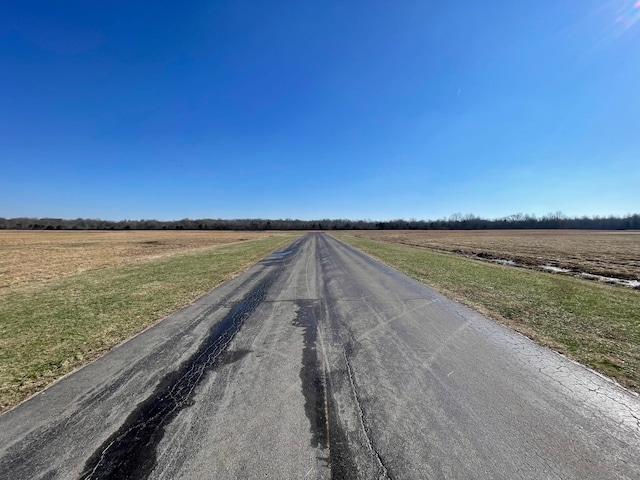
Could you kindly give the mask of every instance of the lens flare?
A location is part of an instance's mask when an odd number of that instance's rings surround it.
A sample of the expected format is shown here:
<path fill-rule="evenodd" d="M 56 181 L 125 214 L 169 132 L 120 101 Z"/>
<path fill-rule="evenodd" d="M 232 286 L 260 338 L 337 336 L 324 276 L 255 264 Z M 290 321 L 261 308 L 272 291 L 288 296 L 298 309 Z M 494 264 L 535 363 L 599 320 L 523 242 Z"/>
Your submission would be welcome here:
<path fill-rule="evenodd" d="M 597 39 L 594 45 L 595 50 L 607 49 L 624 36 L 631 34 L 640 34 L 639 24 L 640 20 L 640 0 L 610 0 L 605 2 L 597 9 L 591 12 L 589 22 L 594 30 Z"/>
<path fill-rule="evenodd" d="M 633 3 L 629 2 L 623 2 L 624 4 L 619 7 L 617 14 L 616 22 L 622 29 L 622 31 L 618 33 L 621 34 L 630 29 L 640 20 L 640 0 L 636 0 Z"/>

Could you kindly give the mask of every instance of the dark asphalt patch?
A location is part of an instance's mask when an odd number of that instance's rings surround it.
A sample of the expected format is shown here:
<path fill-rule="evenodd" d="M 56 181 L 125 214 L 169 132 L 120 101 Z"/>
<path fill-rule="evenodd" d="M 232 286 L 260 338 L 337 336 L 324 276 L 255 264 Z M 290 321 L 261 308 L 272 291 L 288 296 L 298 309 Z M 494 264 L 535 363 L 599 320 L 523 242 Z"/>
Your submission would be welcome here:
<path fill-rule="evenodd" d="M 304 328 L 304 343 L 300 373 L 302 392 L 305 399 L 305 413 L 310 423 L 311 445 L 316 448 L 328 449 L 329 457 L 320 459 L 327 462 L 330 467 L 332 479 L 339 480 L 357 478 L 358 470 L 351 449 L 351 445 L 339 419 L 338 408 L 331 395 L 331 378 L 327 378 L 328 375 L 344 375 L 344 372 L 325 372 L 323 366 L 324 361 L 318 353 L 318 325 L 322 317 L 322 304 L 316 300 L 296 300 L 298 310 L 294 325 Z"/>
<path fill-rule="evenodd" d="M 248 352 L 229 352 L 224 356 L 225 350 L 244 322 L 265 298 L 269 287 L 275 278 L 271 275 L 264 280 L 241 301 L 234 306 L 223 320 L 214 326 L 205 340 L 195 353 L 175 371 L 169 374 L 159 383 L 154 392 L 131 413 L 119 430 L 110 436 L 86 463 L 81 479 L 143 479 L 148 477 L 156 463 L 156 447 L 163 437 L 165 429 L 183 408 L 191 405 L 195 389 L 207 372 L 218 367 L 238 360 Z"/>
<path fill-rule="evenodd" d="M 273 253 L 260 262 L 262 264 L 268 266 L 272 266 L 281 264 L 283 260 L 287 259 L 294 252 L 294 248 L 286 251 L 278 252 Z M 294 243 L 297 247 L 298 242 Z"/>
<path fill-rule="evenodd" d="M 305 399 L 305 413 L 310 423 L 311 441 L 311 446 L 318 448 L 328 448 L 326 405 L 326 398 L 323 374 L 318 357 L 317 348 L 317 322 L 319 311 L 319 301 L 299 300 L 295 302 L 299 308 L 294 324 L 304 329 L 304 345 L 302 355 L 302 365 L 300 371 L 300 377 L 302 384 L 302 392 Z"/>

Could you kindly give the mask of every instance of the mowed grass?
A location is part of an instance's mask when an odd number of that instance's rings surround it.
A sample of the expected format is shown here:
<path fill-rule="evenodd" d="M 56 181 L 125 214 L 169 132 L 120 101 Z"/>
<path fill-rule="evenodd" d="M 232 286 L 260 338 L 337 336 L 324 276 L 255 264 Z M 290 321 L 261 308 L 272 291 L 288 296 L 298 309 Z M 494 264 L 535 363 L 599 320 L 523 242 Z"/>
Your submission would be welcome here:
<path fill-rule="evenodd" d="M 500 322 L 614 379 L 631 390 L 640 391 L 640 291 L 591 282 L 571 277 L 487 263 L 451 254 L 438 253 L 421 248 L 355 237 L 348 234 L 334 234 L 338 238 L 385 263 Z"/>
<path fill-rule="evenodd" d="M 284 246 L 299 235 L 295 234 L 277 234 L 269 237 L 187 253 L 182 253 L 141 263 L 89 271 L 50 282 L 0 291 L 0 411 L 4 411 L 76 368 L 96 358 L 120 342 L 143 330 L 179 308 L 189 303 L 221 282 L 239 273 L 270 253 Z"/>

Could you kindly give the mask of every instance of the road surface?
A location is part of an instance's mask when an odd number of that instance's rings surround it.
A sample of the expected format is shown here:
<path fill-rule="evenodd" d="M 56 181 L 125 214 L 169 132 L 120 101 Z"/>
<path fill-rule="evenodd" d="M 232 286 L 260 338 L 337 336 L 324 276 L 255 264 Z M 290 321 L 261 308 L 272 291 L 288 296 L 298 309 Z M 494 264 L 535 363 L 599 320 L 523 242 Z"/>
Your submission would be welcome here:
<path fill-rule="evenodd" d="M 640 479 L 640 399 L 596 374 L 446 298 L 327 235 L 309 233 L 287 247 L 89 365 L 0 417 L 0 479 L 107 478 L 202 479 L 206 478 L 351 479 L 485 478 L 490 479 Z"/>

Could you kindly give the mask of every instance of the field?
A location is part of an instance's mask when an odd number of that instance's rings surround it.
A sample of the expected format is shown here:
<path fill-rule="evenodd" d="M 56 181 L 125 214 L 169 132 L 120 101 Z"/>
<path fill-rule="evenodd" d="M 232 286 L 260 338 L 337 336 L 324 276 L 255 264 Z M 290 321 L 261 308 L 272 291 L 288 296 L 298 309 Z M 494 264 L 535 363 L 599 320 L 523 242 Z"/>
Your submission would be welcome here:
<path fill-rule="evenodd" d="M 0 413 L 76 368 L 100 356 L 122 340 L 132 336 L 294 239 L 298 233 L 248 232 L 149 231 L 90 232 L 0 231 Z M 630 388 L 640 392 L 640 290 L 575 277 L 581 272 L 634 281 L 640 280 L 640 232 L 524 231 L 349 231 L 335 234 L 341 239 L 483 313 L 611 377 Z M 540 267 L 555 267 L 573 271 L 562 275 L 542 271 Z M 527 268 L 516 268 L 486 261 L 510 261 Z"/>
<path fill-rule="evenodd" d="M 96 358 L 119 343 L 153 324 L 291 241 L 300 234 L 277 233 L 191 232 L 0 232 L 1 245 L 0 268 L 2 283 L 0 290 L 0 413 L 78 367 Z"/>
<path fill-rule="evenodd" d="M 373 231 L 353 232 L 354 236 L 375 240 L 427 248 L 436 251 L 453 253 L 525 267 L 560 271 L 567 270 L 572 274 L 594 279 L 600 276 L 615 279 L 627 280 L 626 284 L 640 286 L 640 232 L 610 231 L 515 230 L 494 231 Z"/>
<path fill-rule="evenodd" d="M 614 379 L 628 388 L 640 392 L 640 290 L 570 275 L 546 272 L 536 267 L 543 265 L 560 265 L 580 271 L 596 271 L 610 275 L 632 275 L 637 271 L 639 234 L 618 232 L 376 232 L 336 232 L 336 237 L 478 311 Z M 529 269 L 485 261 L 480 254 L 497 259 L 516 259 L 523 264 L 529 258 Z"/>
<path fill-rule="evenodd" d="M 254 239 L 265 238 L 275 234 L 259 232 L 139 231 L 50 231 L 0 231 L 0 291 L 7 288 L 44 282 L 86 271 L 136 263 L 179 253 L 201 250 L 220 245 Z"/>

